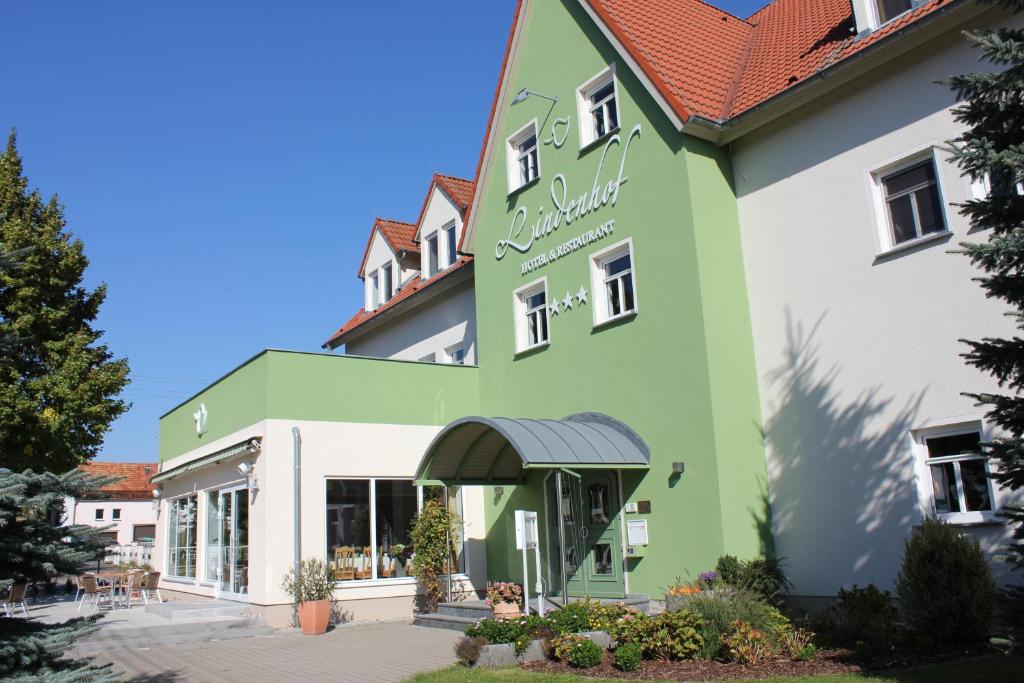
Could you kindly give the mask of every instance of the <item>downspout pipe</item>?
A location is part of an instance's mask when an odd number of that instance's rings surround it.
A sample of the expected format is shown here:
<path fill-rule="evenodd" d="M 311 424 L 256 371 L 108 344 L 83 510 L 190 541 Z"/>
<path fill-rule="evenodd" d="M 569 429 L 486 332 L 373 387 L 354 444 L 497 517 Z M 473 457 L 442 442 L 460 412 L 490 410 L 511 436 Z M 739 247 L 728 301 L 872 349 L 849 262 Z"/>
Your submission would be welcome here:
<path fill-rule="evenodd" d="M 293 488 L 294 554 L 293 567 L 295 578 L 299 577 L 301 568 L 301 435 L 298 427 L 292 427 L 293 445 Z M 298 611 L 296 608 L 295 619 L 295 626 L 298 627 Z"/>

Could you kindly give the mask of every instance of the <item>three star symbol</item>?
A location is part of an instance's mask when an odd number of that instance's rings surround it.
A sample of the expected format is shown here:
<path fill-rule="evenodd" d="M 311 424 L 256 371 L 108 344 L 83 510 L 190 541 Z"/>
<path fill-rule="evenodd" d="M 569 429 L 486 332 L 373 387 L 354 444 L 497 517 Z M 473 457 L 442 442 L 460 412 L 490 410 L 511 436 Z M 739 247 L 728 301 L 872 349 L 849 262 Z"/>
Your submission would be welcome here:
<path fill-rule="evenodd" d="M 548 308 L 549 312 L 549 316 L 554 316 L 559 314 L 559 304 L 557 300 L 550 302 Z"/>
<path fill-rule="evenodd" d="M 573 303 L 573 298 L 571 294 L 567 291 L 562 301 L 562 307 L 567 311 L 572 309 Z"/>
<path fill-rule="evenodd" d="M 587 291 L 584 286 L 581 285 L 580 289 L 576 295 L 577 301 L 580 304 L 587 303 Z"/>

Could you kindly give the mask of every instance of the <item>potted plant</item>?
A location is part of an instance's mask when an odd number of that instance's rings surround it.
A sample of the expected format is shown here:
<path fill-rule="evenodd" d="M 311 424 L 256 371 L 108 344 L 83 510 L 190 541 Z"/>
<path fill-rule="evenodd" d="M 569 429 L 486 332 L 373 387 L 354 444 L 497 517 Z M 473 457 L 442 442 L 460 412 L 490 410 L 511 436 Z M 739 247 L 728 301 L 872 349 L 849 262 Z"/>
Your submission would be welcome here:
<path fill-rule="evenodd" d="M 485 603 L 492 608 L 495 619 L 508 619 L 520 616 L 520 606 L 523 596 L 522 588 L 515 582 L 498 582 L 488 583 Z"/>
<path fill-rule="evenodd" d="M 308 635 L 319 635 L 325 633 L 328 625 L 331 610 L 330 599 L 333 594 L 335 583 L 333 572 L 325 561 L 313 558 L 300 562 L 300 570 L 297 577 L 293 567 L 284 577 L 282 587 L 290 594 L 297 605 L 298 617 L 302 633 Z"/>
<path fill-rule="evenodd" d="M 405 557 L 406 545 L 399 543 L 391 546 L 388 552 L 393 562 L 394 572 L 394 576 L 398 577 L 402 577 L 406 576 L 406 570 L 405 563 L 407 558 Z"/>

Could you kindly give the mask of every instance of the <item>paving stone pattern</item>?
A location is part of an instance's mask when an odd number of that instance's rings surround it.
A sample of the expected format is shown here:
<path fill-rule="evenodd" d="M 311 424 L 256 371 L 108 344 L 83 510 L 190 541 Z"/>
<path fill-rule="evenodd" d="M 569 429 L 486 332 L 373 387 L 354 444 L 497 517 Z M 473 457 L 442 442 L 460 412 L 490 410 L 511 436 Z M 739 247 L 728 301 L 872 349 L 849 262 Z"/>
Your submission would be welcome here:
<path fill-rule="evenodd" d="M 137 649 L 112 647 L 95 654 L 100 661 L 110 662 L 123 673 L 125 683 L 175 683 L 179 682 L 220 683 L 271 681 L 277 683 L 299 680 L 340 681 L 400 681 L 417 673 L 439 669 L 454 664 L 453 645 L 461 634 L 451 631 L 419 627 L 404 623 L 393 622 L 361 625 L 344 625 L 322 636 L 305 636 L 288 630 L 268 636 Z"/>

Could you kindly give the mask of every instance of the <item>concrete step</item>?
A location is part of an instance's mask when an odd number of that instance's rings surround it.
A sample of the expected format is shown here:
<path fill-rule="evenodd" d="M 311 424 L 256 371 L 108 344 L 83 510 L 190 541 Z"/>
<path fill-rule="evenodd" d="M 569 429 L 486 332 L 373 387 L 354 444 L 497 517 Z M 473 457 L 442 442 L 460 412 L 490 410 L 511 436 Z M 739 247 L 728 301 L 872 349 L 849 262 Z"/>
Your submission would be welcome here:
<path fill-rule="evenodd" d="M 215 601 L 179 602 L 149 603 L 144 609 L 148 613 L 174 620 L 184 619 L 193 620 L 197 618 L 239 616 L 244 616 L 249 609 L 247 604 L 238 602 L 219 600 Z"/>
<path fill-rule="evenodd" d="M 466 617 L 475 620 L 493 617 L 493 613 L 492 609 L 481 601 L 466 601 L 464 602 L 447 602 L 439 603 L 437 613 L 444 615 Z"/>
<path fill-rule="evenodd" d="M 439 628 L 463 632 L 467 627 L 475 624 L 479 620 L 475 618 L 436 613 L 419 614 L 414 617 L 414 624 L 418 626 L 433 628 Z"/>

